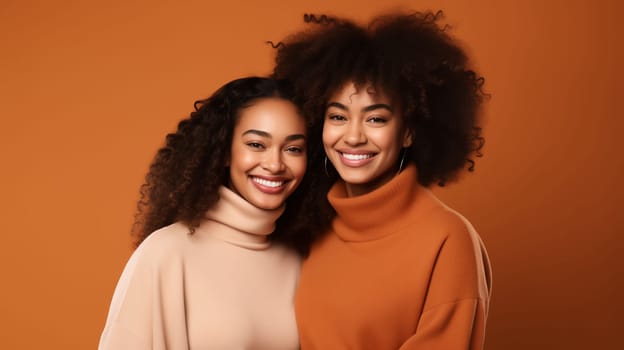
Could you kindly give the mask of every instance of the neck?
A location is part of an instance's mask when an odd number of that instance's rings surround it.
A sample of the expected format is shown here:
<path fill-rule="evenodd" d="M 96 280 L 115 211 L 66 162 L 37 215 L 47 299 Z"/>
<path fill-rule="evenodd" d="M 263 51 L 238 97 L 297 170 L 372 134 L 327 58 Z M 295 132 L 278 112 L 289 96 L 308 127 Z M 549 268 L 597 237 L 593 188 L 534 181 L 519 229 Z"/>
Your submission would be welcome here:
<path fill-rule="evenodd" d="M 400 173 L 400 171 L 394 171 L 394 169 L 391 169 L 377 178 L 372 181 L 363 184 L 351 183 L 345 183 L 345 187 L 346 193 L 348 197 L 353 197 L 367 194 L 376 190 L 384 185 L 390 181 Z"/>
<path fill-rule="evenodd" d="M 222 186 L 219 190 L 220 199 L 205 215 L 206 221 L 217 222 L 223 226 L 217 230 L 204 229 L 210 225 L 200 225 L 199 229 L 207 234 L 232 244 L 246 248 L 253 249 L 266 249 L 271 245 L 268 236 L 275 230 L 275 222 L 284 211 L 284 206 L 271 210 L 259 209 L 226 187 Z"/>
<path fill-rule="evenodd" d="M 332 225 L 335 232 L 340 238 L 346 241 L 365 241 L 378 239 L 394 232 L 397 225 L 401 225 L 400 218 L 404 216 L 404 211 L 411 206 L 417 204 L 423 197 L 424 189 L 417 182 L 417 173 L 414 165 L 410 165 L 404 170 L 385 184 L 368 193 L 353 197 L 348 196 L 345 182 L 338 182 L 333 186 L 328 195 L 328 200 L 336 211 L 337 215 Z"/>

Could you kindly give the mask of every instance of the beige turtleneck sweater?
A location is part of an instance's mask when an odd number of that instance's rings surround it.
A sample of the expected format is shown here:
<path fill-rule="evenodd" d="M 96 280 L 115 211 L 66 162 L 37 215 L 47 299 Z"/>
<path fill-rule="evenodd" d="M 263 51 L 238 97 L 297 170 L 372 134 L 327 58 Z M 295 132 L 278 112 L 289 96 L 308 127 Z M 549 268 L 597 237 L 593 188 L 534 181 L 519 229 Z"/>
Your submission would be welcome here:
<path fill-rule="evenodd" d="M 302 350 L 348 349 L 401 350 L 480 350 L 483 346 L 491 287 L 491 276 L 489 260 L 484 246 L 476 231 L 466 219 L 440 202 L 432 193 L 418 184 L 415 166 L 410 166 L 386 184 L 367 194 L 348 198 L 344 182 L 337 183 L 328 194 L 328 199 L 337 212 L 331 231 L 312 247 L 311 254 L 303 263 L 300 282 L 296 297 L 296 312 Z"/>
<path fill-rule="evenodd" d="M 295 253 L 277 244 L 271 244 L 267 236 L 274 230 L 274 221 L 283 213 L 283 208 L 271 211 L 258 209 L 225 187 L 220 189 L 220 199 L 216 206 L 207 212 L 205 219 L 192 236 L 185 225 L 176 223 L 154 232 L 137 248 L 126 265 L 114 293 L 105 327 L 99 343 L 99 350 L 148 349 L 298 349 L 298 339 L 294 313 L 293 298 L 299 274 L 300 260 Z"/>

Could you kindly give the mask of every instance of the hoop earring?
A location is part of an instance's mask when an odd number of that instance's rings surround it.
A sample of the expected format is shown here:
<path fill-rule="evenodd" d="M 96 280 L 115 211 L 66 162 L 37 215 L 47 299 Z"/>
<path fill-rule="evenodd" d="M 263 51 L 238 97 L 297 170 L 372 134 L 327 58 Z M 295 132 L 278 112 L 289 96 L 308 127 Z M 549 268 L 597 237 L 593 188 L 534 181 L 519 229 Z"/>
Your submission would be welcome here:
<path fill-rule="evenodd" d="M 400 163 L 399 168 L 397 172 L 397 175 L 402 171 L 405 159 L 405 154 L 406 156 L 407 151 L 404 147 L 403 150 Z"/>
<path fill-rule="evenodd" d="M 330 177 L 330 174 L 329 174 L 327 165 L 328 159 L 326 155 L 324 158 L 324 165 L 325 175 L 326 173 L 327 177 Z"/>

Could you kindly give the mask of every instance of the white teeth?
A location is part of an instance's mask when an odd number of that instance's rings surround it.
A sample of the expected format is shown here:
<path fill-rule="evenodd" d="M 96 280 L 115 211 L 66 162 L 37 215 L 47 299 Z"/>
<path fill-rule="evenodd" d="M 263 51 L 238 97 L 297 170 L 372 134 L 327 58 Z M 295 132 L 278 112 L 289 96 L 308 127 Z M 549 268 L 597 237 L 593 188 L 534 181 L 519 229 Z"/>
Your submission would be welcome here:
<path fill-rule="evenodd" d="M 342 156 L 347 159 L 350 160 L 361 160 L 365 159 L 370 158 L 374 155 L 370 154 L 354 154 L 342 153 Z"/>
<path fill-rule="evenodd" d="M 272 181 L 256 177 L 252 177 L 252 180 L 257 183 L 264 186 L 275 188 L 283 185 L 284 181 Z"/>

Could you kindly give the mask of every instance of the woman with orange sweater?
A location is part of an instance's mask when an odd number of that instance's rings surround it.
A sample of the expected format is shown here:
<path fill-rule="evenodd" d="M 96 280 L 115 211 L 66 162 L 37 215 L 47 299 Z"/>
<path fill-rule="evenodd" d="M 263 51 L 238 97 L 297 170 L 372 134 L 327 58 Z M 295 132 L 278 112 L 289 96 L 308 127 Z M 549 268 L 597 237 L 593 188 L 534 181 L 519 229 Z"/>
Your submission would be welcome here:
<path fill-rule="evenodd" d="M 325 17 L 306 16 L 316 27 L 289 37 L 278 46 L 274 76 L 294 80 L 297 97 L 304 107 L 304 112 L 318 121 L 317 133 L 309 136 L 323 143 L 326 155 L 324 161 L 310 159 L 311 168 L 327 176 L 329 190 L 326 205 L 333 220 L 328 232 L 317 239 L 308 258 L 303 263 L 295 308 L 302 349 L 428 349 L 482 349 L 491 290 L 491 275 L 488 257 L 482 241 L 470 223 L 435 197 L 427 187 L 454 180 L 464 167 L 473 168 L 472 155 L 477 155 L 484 141 L 480 134 L 478 111 L 484 96 L 481 89 L 483 81 L 468 65 L 465 53 L 438 23 L 442 14 L 427 12 L 376 17 L 368 26 L 359 26 L 350 21 Z"/>

